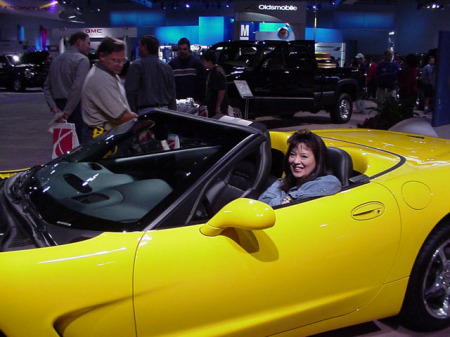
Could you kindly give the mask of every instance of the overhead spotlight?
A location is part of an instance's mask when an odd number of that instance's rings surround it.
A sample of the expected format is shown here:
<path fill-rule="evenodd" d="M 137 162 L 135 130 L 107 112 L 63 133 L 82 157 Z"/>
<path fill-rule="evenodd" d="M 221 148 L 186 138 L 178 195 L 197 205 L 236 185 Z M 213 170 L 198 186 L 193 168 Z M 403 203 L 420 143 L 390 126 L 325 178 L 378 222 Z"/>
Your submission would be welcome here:
<path fill-rule="evenodd" d="M 343 1 L 346 1 L 344 0 L 330 0 L 330 4 L 334 7 L 338 7 Z"/>
<path fill-rule="evenodd" d="M 190 4 L 187 2 L 185 2 L 185 8 L 189 9 L 190 8 Z"/>
<path fill-rule="evenodd" d="M 432 10 L 437 9 L 441 9 L 441 10 L 445 9 L 445 6 L 439 1 L 425 1 L 418 3 L 417 8 L 418 9 L 428 9 Z"/>
<path fill-rule="evenodd" d="M 314 4 L 309 4 L 306 9 L 308 10 L 317 11 L 321 9 L 321 4 L 313 3 Z"/>

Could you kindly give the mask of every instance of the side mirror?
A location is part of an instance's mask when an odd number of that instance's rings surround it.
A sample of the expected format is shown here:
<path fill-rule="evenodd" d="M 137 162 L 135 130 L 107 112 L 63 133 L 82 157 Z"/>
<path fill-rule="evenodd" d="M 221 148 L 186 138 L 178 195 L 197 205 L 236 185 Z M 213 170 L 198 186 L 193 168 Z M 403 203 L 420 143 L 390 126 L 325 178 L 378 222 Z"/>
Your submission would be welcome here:
<path fill-rule="evenodd" d="M 220 234 L 225 228 L 238 228 L 250 230 L 259 230 L 272 227 L 275 223 L 276 216 L 274 210 L 268 205 L 260 201 L 244 198 L 239 198 L 229 203 L 220 210 L 216 215 L 200 228 L 201 233 L 207 236 L 215 236 Z"/>

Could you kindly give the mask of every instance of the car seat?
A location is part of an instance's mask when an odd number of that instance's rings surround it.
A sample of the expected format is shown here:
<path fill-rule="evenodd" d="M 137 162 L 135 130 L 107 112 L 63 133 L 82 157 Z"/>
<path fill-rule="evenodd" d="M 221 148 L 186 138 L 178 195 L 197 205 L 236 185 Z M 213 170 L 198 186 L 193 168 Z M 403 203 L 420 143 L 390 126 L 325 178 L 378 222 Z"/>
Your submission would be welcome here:
<path fill-rule="evenodd" d="M 269 175 L 271 164 L 271 152 L 270 137 L 268 132 L 265 129 L 262 134 L 266 139 L 253 151 L 233 164 L 231 168 L 221 174 L 207 191 L 204 200 L 206 210 L 209 215 L 213 215 L 229 202 L 237 198 L 244 197 L 252 198 L 256 195 L 262 193 L 265 188 L 266 181 Z M 252 127 L 261 128 L 255 125 L 258 123 L 252 123 Z"/>
<path fill-rule="evenodd" d="M 353 165 L 351 156 L 345 151 L 339 148 L 335 147 L 327 147 L 328 157 L 327 166 L 329 170 L 329 174 L 336 176 L 341 182 L 343 189 L 349 186 L 350 179 L 353 174 Z"/>

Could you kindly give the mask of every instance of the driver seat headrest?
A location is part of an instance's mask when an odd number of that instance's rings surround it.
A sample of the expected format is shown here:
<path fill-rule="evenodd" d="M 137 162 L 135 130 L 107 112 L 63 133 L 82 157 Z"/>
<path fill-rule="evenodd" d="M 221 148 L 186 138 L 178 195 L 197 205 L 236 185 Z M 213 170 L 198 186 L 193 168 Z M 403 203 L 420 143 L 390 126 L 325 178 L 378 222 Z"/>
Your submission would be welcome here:
<path fill-rule="evenodd" d="M 343 188 L 349 186 L 349 181 L 353 174 L 353 165 L 351 156 L 345 151 L 339 148 L 335 147 L 327 147 L 328 157 L 327 165 L 330 172 L 329 173 L 337 177 L 341 182 Z"/>

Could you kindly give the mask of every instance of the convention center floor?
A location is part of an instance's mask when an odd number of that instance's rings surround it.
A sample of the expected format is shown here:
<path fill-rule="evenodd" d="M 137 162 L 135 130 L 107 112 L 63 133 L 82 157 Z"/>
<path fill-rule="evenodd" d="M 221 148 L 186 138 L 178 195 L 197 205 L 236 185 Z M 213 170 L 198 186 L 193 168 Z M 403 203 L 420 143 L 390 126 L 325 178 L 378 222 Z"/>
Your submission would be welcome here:
<path fill-rule="evenodd" d="M 5 170 L 24 168 L 45 163 L 51 160 L 52 144 L 52 136 L 48 131 L 48 125 L 52 118 L 52 114 L 48 108 L 41 90 L 37 89 L 21 93 L 14 93 L 0 90 L 0 171 Z M 358 124 L 363 123 L 366 118 L 375 114 L 370 108 L 373 107 L 373 103 L 366 100 L 367 114 L 354 114 L 350 122 L 346 124 L 331 124 L 329 115 L 325 112 L 315 114 L 300 112 L 291 118 L 267 117 L 257 118 L 261 122 L 266 124 L 269 129 L 282 131 L 303 129 L 346 128 L 356 128 Z M 439 337 L 450 336 L 450 328 L 439 332 L 431 333 L 414 333 L 400 326 L 395 317 L 377 321 L 375 321 L 321 334 L 315 337 L 352 337 L 356 336 L 391 337 L 411 337 L 428 336 Z M 450 125 L 433 128 L 439 137 L 450 138 Z M 418 118 L 425 122 L 426 128 L 430 128 L 431 116 L 418 112 Z"/>

